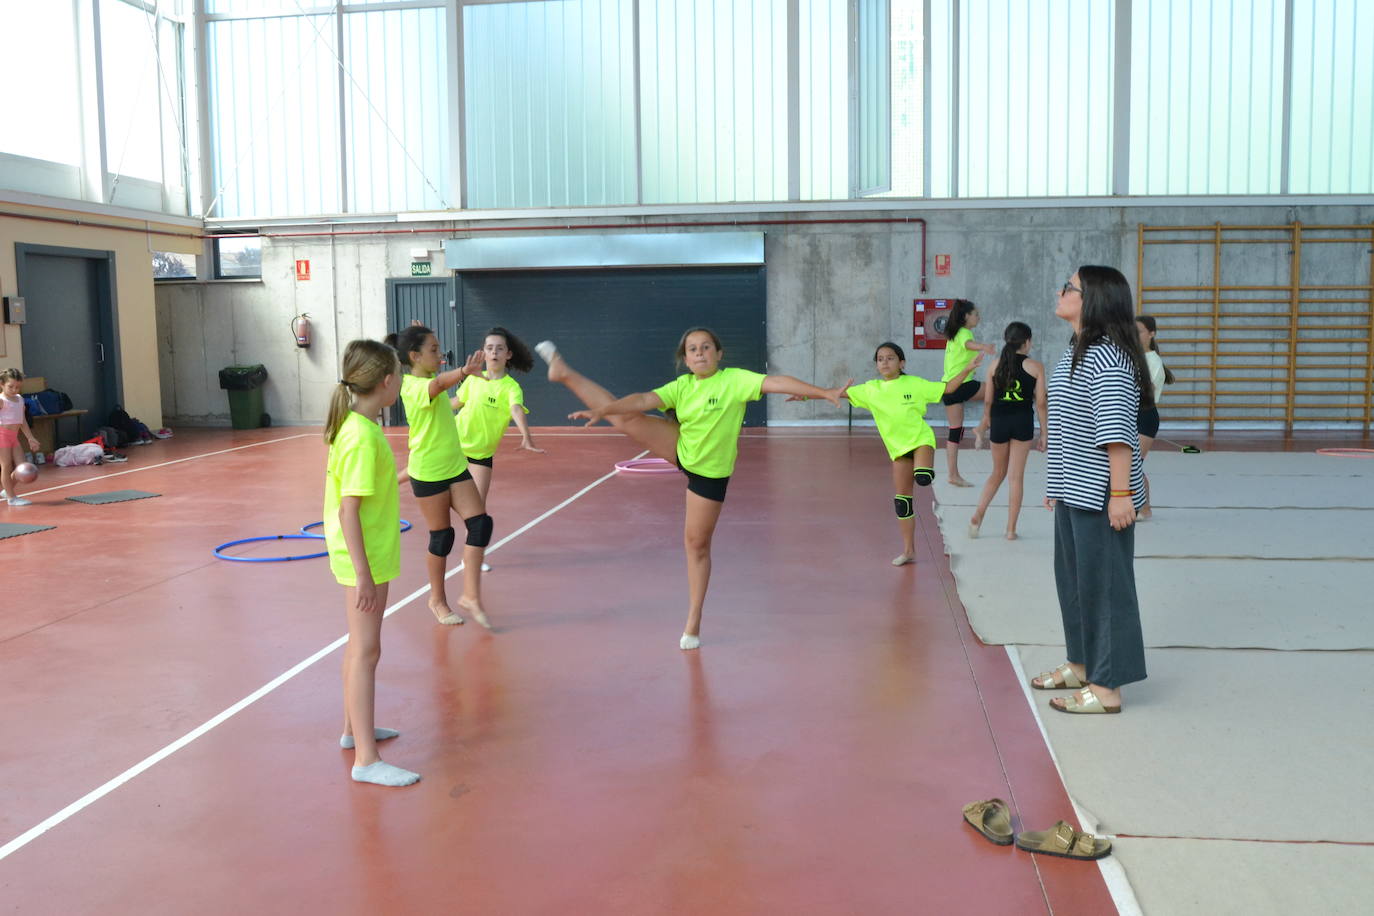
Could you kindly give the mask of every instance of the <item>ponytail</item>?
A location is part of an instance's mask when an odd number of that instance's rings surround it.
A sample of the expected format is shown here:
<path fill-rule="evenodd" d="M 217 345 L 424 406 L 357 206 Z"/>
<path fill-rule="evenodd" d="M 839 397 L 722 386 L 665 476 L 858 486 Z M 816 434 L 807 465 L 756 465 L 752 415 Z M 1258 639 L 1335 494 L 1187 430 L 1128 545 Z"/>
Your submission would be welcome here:
<path fill-rule="evenodd" d="M 424 325 L 414 324 L 407 327 L 398 333 L 392 333 L 387 335 L 383 342 L 394 350 L 402 365 L 410 368 L 410 353 L 421 350 L 427 338 L 435 333 Z"/>
<path fill-rule="evenodd" d="M 946 339 L 953 340 L 959 331 L 963 329 L 969 315 L 977 308 L 972 301 L 964 299 L 956 299 L 950 315 L 945 324 L 944 332 Z"/>
<path fill-rule="evenodd" d="M 332 445 L 339 431 L 351 410 L 355 394 L 369 394 L 382 383 L 387 375 L 399 372 L 397 353 L 390 345 L 372 340 L 353 340 L 346 346 L 342 361 L 341 376 L 331 397 L 325 425 L 324 441 Z"/>
<path fill-rule="evenodd" d="M 1145 326 L 1151 334 L 1149 349 L 1161 357 L 1162 364 L 1162 353 L 1158 347 L 1155 335 L 1157 331 L 1157 323 L 1155 317 L 1148 315 L 1136 315 L 1136 321 Z M 1165 384 L 1173 384 L 1176 378 L 1168 366 L 1164 365 L 1164 376 Z"/>
<path fill-rule="evenodd" d="M 1017 364 L 1013 357 L 1024 344 L 1032 339 L 1032 329 L 1025 322 L 1011 321 L 1004 331 L 1004 346 L 998 359 L 997 368 L 992 381 L 994 391 L 1005 392 L 1014 381 Z"/>

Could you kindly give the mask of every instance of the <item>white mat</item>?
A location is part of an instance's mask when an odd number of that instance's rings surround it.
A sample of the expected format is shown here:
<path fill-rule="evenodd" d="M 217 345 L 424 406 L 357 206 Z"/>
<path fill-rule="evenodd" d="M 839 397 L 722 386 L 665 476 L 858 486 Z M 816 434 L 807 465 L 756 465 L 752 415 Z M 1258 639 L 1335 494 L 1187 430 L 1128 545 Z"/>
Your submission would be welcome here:
<path fill-rule="evenodd" d="M 1114 855 L 1126 870 L 1143 912 L 1173 916 L 1215 916 L 1219 914 L 1351 914 L 1370 912 L 1374 889 L 1374 847 L 1315 844 L 1283 844 L 1120 838 L 1114 842 Z"/>
<path fill-rule="evenodd" d="M 1123 688 L 1123 714 L 1112 716 L 1072 716 L 1049 710 L 1047 700 L 1066 692 L 1035 691 L 1033 696 L 1071 795 L 1089 813 L 1101 832 L 1141 836 L 1313 841 L 1374 842 L 1374 794 L 1368 791 L 1369 775 L 1374 772 L 1374 652 L 1324 653 L 1175 649 L 1147 653 L 1148 680 Z M 1063 648 L 1022 647 L 1018 655 L 1028 676 L 1063 662 Z"/>
<path fill-rule="evenodd" d="M 1373 564 L 1310 561 L 1295 563 L 1140 559 L 1135 563 L 1143 633 L 1147 647 L 1193 647 L 1316 650 L 1374 649 L 1374 613 L 1369 608 L 1369 580 L 1374 574 Z M 1006 557 L 999 558 L 996 576 L 986 575 L 988 567 L 962 556 L 955 559 L 957 586 L 973 629 L 988 644 L 1063 645 L 1061 618 L 1049 560 L 1028 558 L 1014 564 Z M 1019 589 L 1007 588 L 1007 581 L 1023 583 Z"/>
<path fill-rule="evenodd" d="M 1155 502 L 1160 507 L 1351 508 L 1374 509 L 1374 459 L 1337 459 L 1306 453 L 1283 454 L 1218 452 L 1196 455 L 1151 452 L 1146 463 Z M 977 485 L 971 489 L 948 486 L 943 465 L 937 461 L 936 496 L 944 505 L 976 506 L 992 464 L 990 450 L 960 453 L 960 469 L 964 477 Z M 1044 495 L 1044 454 L 1033 451 L 1029 456 L 1025 475 L 1026 507 L 1040 506 Z M 1006 506 L 1007 490 L 1005 482 L 992 506 Z"/>
<path fill-rule="evenodd" d="M 1374 510 L 1350 507 L 1374 503 L 1374 461 L 1293 454 L 1216 453 L 1208 455 L 1167 454 L 1149 459 L 1157 493 L 1170 492 L 1176 503 L 1188 500 L 1197 505 L 1169 509 L 1162 499 L 1155 518 L 1136 528 L 1137 584 L 1147 645 L 1287 649 L 1374 649 Z M 978 540 L 968 539 L 967 531 L 978 490 L 937 483 L 937 511 L 958 588 L 973 627 L 983 641 L 994 644 L 1063 644 L 1053 573 L 1053 514 L 1043 509 L 1043 456 L 1034 453 L 1031 460 L 1042 465 L 1027 473 L 1027 499 L 1018 524 L 1019 541 L 1005 541 L 1005 487 L 985 517 Z M 969 479 L 978 480 L 991 458 L 983 451 L 960 463 Z M 1306 508 L 1273 509 L 1205 507 L 1261 503 L 1266 496 L 1277 504 L 1299 504 Z M 1156 466 L 1168 463 L 1179 473 L 1163 474 Z M 1250 472 L 1285 470 L 1292 476 Z"/>

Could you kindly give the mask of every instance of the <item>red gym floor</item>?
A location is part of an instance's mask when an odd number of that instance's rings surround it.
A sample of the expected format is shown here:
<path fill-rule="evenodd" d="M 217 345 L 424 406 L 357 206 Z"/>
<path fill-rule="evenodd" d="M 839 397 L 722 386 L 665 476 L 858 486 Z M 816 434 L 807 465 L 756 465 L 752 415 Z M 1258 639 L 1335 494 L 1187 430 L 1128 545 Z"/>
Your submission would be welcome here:
<path fill-rule="evenodd" d="M 436 626 L 420 596 L 387 619 L 378 682 L 378 721 L 404 733 L 381 746 L 385 759 L 423 774 L 417 787 L 393 790 L 351 783 L 340 734 L 339 648 L 206 729 L 205 725 L 343 635 L 342 593 L 322 560 L 244 565 L 213 559 L 211 548 L 230 539 L 293 532 L 320 517 L 324 450 L 318 430 L 193 431 L 131 452 L 127 465 L 44 471 L 27 510 L 0 509 L 0 520 L 58 527 L 0 542 L 4 581 L 0 650 L 5 742 L 0 771 L 0 910 L 30 913 L 456 912 L 467 913 L 1105 913 L 1114 909 L 1096 864 L 1039 858 L 989 844 L 961 822 L 961 805 L 994 795 L 1009 799 L 1028 828 L 1044 828 L 1073 812 L 1003 648 L 981 646 L 968 629 L 924 495 L 917 565 L 895 570 L 888 561 L 898 548 L 885 454 L 871 432 L 776 430 L 747 433 L 714 548 L 715 568 L 699 653 L 677 649 L 686 593 L 680 545 L 683 482 L 677 475 L 605 475 L 638 449 L 614 432 L 535 431 L 547 455 L 501 451 L 491 501 L 498 540 L 534 523 L 491 553 L 485 600 L 498 632 Z M 393 605 L 422 588 L 426 537 L 421 524 L 402 537 L 403 571 L 389 593 Z M 67 496 L 127 487 L 161 496 L 99 507 L 65 501 Z M 313 544 L 286 541 L 261 551 L 307 552 Z M 419 522 L 413 498 L 403 490 L 402 516 Z"/>

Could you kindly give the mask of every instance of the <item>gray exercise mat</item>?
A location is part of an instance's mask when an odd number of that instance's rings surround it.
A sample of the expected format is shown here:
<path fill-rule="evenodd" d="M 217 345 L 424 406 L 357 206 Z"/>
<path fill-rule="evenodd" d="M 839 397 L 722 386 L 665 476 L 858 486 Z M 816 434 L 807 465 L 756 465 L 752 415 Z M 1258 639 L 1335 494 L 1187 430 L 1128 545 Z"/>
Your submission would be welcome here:
<path fill-rule="evenodd" d="M 117 490 L 78 496 L 66 497 L 70 501 L 74 501 L 92 505 L 97 505 L 157 497 L 161 494 L 137 490 Z"/>
<path fill-rule="evenodd" d="M 1350 914 L 1369 912 L 1374 891 L 1374 847 L 1325 844 L 1291 844 L 1220 841 L 1145 839 L 1128 837 L 1115 839 L 1113 854 L 1126 870 L 1143 913 L 1176 916 L 1215 916 L 1219 914 Z"/>
<path fill-rule="evenodd" d="M 1148 680 L 1123 688 L 1123 714 L 1090 716 L 1064 714 L 1048 709 L 1047 700 L 1066 691 L 1033 691 L 1033 699 L 1063 773 L 1068 792 L 1103 833 L 1142 836 L 1374 843 L 1374 794 L 1366 790 L 1374 768 L 1374 689 L 1370 682 L 1374 652 L 1271 652 L 1267 651 L 1160 649 L 1147 652 Z M 1017 652 L 1027 678 L 1063 662 L 1063 648 L 1022 646 Z"/>
<path fill-rule="evenodd" d="M 1374 509 L 1374 460 L 1328 458 L 1312 454 L 1216 453 L 1198 455 L 1150 453 L 1145 466 L 1151 482 L 1153 503 L 1162 508 L 1203 507 L 1350 509 Z M 976 485 L 970 489 L 949 486 L 942 466 L 937 467 L 936 495 L 942 504 L 975 507 L 980 499 L 982 486 L 992 467 L 991 451 L 960 452 L 960 473 Z M 1044 455 L 1033 451 L 1027 458 L 1023 510 L 1042 506 L 1045 490 Z M 993 508 L 1007 505 L 1006 482 L 992 502 Z M 994 511 L 995 518 L 1005 518 Z M 1374 517 L 1367 524 L 1374 526 Z"/>
<path fill-rule="evenodd" d="M 1333 650 L 1374 649 L 1374 614 L 1367 608 L 1374 564 L 1333 561 L 1230 561 L 1163 559 L 1137 559 L 1136 574 L 1144 640 L 1148 647 L 1262 648 L 1281 650 Z M 1043 542 L 1032 551 L 1025 540 L 1006 545 L 996 557 L 997 576 L 987 576 L 989 554 L 960 553 L 951 563 L 970 624 L 983 642 L 993 644 L 1062 645 L 1063 634 L 1050 554 Z"/>
<path fill-rule="evenodd" d="M 35 525 L 4 523 L 0 523 L 0 539 L 15 537 L 47 530 L 52 530 L 57 526 L 43 525 Z"/>

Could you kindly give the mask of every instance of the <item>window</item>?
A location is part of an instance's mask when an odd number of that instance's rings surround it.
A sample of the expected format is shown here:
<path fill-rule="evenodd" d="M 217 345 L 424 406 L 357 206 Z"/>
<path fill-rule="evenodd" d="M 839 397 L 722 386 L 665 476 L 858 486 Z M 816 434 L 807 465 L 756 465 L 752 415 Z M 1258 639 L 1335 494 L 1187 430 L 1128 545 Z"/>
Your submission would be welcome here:
<path fill-rule="evenodd" d="M 635 203 L 636 195 L 632 3 L 628 0 L 577 0 L 573 2 L 490 3 L 464 6 L 465 70 L 467 205 L 474 208 L 497 208 Z"/>
<path fill-rule="evenodd" d="M 261 278 L 261 241 L 260 237 L 227 237 L 214 240 L 215 279 L 250 278 Z"/>
<path fill-rule="evenodd" d="M 195 279 L 198 275 L 198 258 L 194 255 L 171 252 L 154 251 L 152 257 L 154 280 L 168 280 Z"/>

